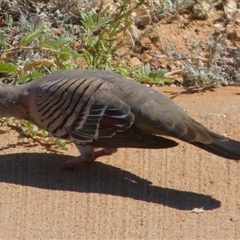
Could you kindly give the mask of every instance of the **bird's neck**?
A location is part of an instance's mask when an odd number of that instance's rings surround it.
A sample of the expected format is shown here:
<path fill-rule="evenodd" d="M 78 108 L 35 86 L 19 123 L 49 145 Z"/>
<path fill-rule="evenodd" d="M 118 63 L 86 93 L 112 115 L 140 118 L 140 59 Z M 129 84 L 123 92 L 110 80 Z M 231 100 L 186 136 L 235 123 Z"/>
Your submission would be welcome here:
<path fill-rule="evenodd" d="M 1 84 L 0 87 L 0 117 L 7 117 L 26 118 L 28 115 L 27 97 L 28 93 L 24 92 L 24 88 L 21 86 L 8 86 Z"/>

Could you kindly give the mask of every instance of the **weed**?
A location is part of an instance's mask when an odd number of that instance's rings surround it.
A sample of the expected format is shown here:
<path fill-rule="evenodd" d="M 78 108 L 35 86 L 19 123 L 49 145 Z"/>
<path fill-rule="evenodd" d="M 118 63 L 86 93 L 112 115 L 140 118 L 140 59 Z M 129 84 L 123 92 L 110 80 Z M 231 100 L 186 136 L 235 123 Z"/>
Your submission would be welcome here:
<path fill-rule="evenodd" d="M 170 0 L 163 0 L 162 3 L 162 7 L 157 7 L 157 8 L 152 10 L 156 17 L 160 19 L 164 19 L 164 22 L 167 23 L 171 22 L 177 15 L 178 13 L 184 9 L 188 8 L 189 6 L 193 5 L 194 1 L 192 0 L 178 0 L 174 1 Z"/>
<path fill-rule="evenodd" d="M 22 75 L 19 83 L 25 83 L 24 77 L 29 81 L 31 75 L 39 76 L 49 72 L 73 68 L 72 60 L 80 56 L 72 47 L 75 42 L 74 38 L 66 33 L 59 36 L 58 33 L 50 29 L 46 24 L 42 23 L 33 26 L 29 26 L 23 18 L 17 23 L 13 22 L 12 18 L 5 12 L 5 24 L 7 25 L 5 33 L 0 33 L 0 39 L 2 55 L 0 59 L 4 64 L 0 64 L 0 72 L 7 72 L 9 73 L 14 72 L 19 74 L 17 75 Z M 7 36 L 6 32 L 15 32 L 17 36 L 13 40 L 11 35 Z M 10 47 L 9 41 L 11 42 L 14 41 L 14 47 Z M 10 61 L 12 65 L 8 65 Z M 31 74 L 34 70 L 35 74 Z"/>
<path fill-rule="evenodd" d="M 134 10 L 144 3 L 144 0 L 140 0 L 137 5 L 131 8 L 131 0 L 124 0 L 121 6 L 118 7 L 113 17 L 109 16 L 102 16 L 103 0 L 101 3 L 99 8 L 98 13 L 94 12 L 88 16 L 85 12 L 80 12 L 83 35 L 83 41 L 85 46 L 82 55 L 87 64 L 87 67 L 91 69 L 102 69 L 114 71 L 122 73 L 126 72 L 126 68 L 121 64 L 114 62 L 114 57 L 117 50 L 123 45 L 123 41 L 120 40 L 120 35 L 124 33 L 128 27 L 132 24 L 132 20 L 129 17 Z"/>
<path fill-rule="evenodd" d="M 72 60 L 79 57 L 78 53 L 72 49 L 75 42 L 74 38 L 66 33 L 59 36 L 58 33 L 50 29 L 46 24 L 42 23 L 35 25 L 30 25 L 21 17 L 19 22 L 14 22 L 11 16 L 5 13 L 5 21 L 6 27 L 4 32 L 0 32 L 0 43 L 2 56 L 0 58 L 0 73 L 8 74 L 9 79 L 9 74 L 13 74 L 13 79 L 17 77 L 17 84 L 22 84 L 33 80 L 42 76 L 47 72 L 52 72 L 58 70 L 62 70 L 76 67 L 72 64 Z M 9 119 L 6 121 L 10 124 L 14 124 L 20 128 L 27 135 L 31 137 L 40 136 L 47 136 L 44 132 L 28 121 L 16 120 Z M 62 149 L 66 148 L 64 141 L 58 140 L 52 140 Z M 15 36 L 13 40 L 12 38 L 13 32 Z M 15 44 L 8 44 L 12 42 Z"/>
<path fill-rule="evenodd" d="M 128 74 L 127 68 L 119 61 L 114 61 L 114 55 L 117 49 L 121 46 L 122 42 L 118 41 L 120 36 L 132 23 L 130 16 L 133 10 L 143 4 L 144 0 L 140 0 L 133 8 L 130 0 L 123 0 L 122 5 L 118 7 L 117 12 L 112 16 L 102 15 L 103 2 L 101 2 L 99 12 L 92 12 L 90 15 L 80 11 L 81 22 L 81 26 L 77 27 L 71 24 L 65 24 L 63 21 L 61 30 L 51 29 L 47 23 L 39 22 L 36 24 L 29 24 L 24 15 L 20 16 L 19 22 L 15 22 L 11 16 L 5 13 L 5 28 L 4 32 L 0 32 L 1 55 L 0 62 L 0 73 L 11 74 L 17 79 L 17 84 L 24 84 L 42 76 L 47 73 L 59 70 L 69 69 L 77 67 L 71 61 L 81 56 L 73 48 L 78 36 L 81 35 L 85 48 L 81 55 L 84 59 L 89 68 L 95 68 L 109 70 L 118 72 L 124 75 Z M 21 129 L 27 135 L 31 137 L 41 137 L 49 138 L 48 134 L 29 122 L 10 118 L 7 121 L 9 125 L 13 124 Z M 62 149 L 66 147 L 65 142 L 57 139 L 55 142 Z"/>
<path fill-rule="evenodd" d="M 151 67 L 149 63 L 148 63 L 143 66 L 143 67 L 141 66 L 136 68 L 132 70 L 130 76 L 136 79 L 140 82 L 150 84 L 150 85 L 155 84 L 161 85 L 168 84 L 172 83 L 172 80 L 168 79 L 165 78 L 164 75 L 166 71 L 164 70 L 155 70 L 151 69 Z"/>
<path fill-rule="evenodd" d="M 176 52 L 174 46 L 167 46 L 165 49 L 165 53 L 173 60 L 182 61 L 182 77 L 184 86 L 207 87 L 214 87 L 218 85 L 222 85 L 235 84 L 240 81 L 239 66 L 239 55 L 239 49 L 230 49 L 226 47 L 226 36 L 221 36 L 213 37 L 211 36 L 207 43 L 200 42 L 198 43 L 192 43 L 189 48 L 189 52 L 186 54 L 180 54 Z M 234 60 L 233 63 L 229 64 L 224 56 L 228 56 L 226 55 L 231 55 Z M 205 49 L 204 53 L 202 49 Z"/>
<path fill-rule="evenodd" d="M 147 2 L 143 0 L 139 0 L 134 7 L 131 0 L 122 0 L 120 5 L 113 11 L 105 6 L 101 0 L 97 11 L 93 9 L 87 12 L 82 10 L 77 17 L 78 12 L 74 13 L 74 21 L 69 20 L 73 16 L 69 12 L 65 14 L 57 11 L 50 15 L 55 22 L 51 24 L 47 21 L 30 22 L 27 16 L 28 11 L 18 10 L 19 19 L 17 20 L 5 11 L 0 12 L 0 24 L 4 24 L 3 30 L 0 29 L 0 71 L 1 77 L 6 75 L 8 80 L 13 78 L 13 84 L 23 84 L 33 80 L 53 71 L 68 69 L 72 69 L 77 67 L 73 60 L 80 58 L 84 60 L 86 68 L 95 69 L 102 69 L 117 72 L 123 75 L 135 78 L 139 82 L 150 84 L 159 84 L 159 85 L 172 83 L 172 80 L 164 78 L 165 70 L 153 70 L 148 62 L 142 66 L 130 70 L 124 65 L 122 59 L 125 57 L 120 57 L 118 53 L 119 49 L 125 47 L 127 34 L 130 28 L 135 27 L 132 15 L 137 13 L 136 9 Z M 177 60 L 182 62 L 182 72 L 183 84 L 188 86 L 192 85 L 197 86 L 214 86 L 221 83 L 235 83 L 240 81 L 240 51 L 238 48 L 234 51 L 232 64 L 227 63 L 221 55 L 229 51 L 225 45 L 225 36 L 209 38 L 208 43 L 192 43 L 187 54 L 180 54 L 175 51 L 174 46 L 167 46 L 164 53 L 172 60 Z M 175 18 L 180 11 L 187 8 L 193 4 L 194 0 L 179 0 L 175 1 L 167 0 L 162 0 L 162 7 L 150 9 L 150 12 L 155 14 L 158 19 L 164 18 L 165 22 L 169 22 L 175 19 Z M 61 148 L 66 148 L 66 143 L 60 140 L 52 140 L 46 131 L 38 129 L 37 127 L 26 121 L 8 119 L 9 124 L 15 123 L 25 134 L 34 138 L 39 137 L 44 137 L 50 141 L 54 141 Z M 149 30 L 137 32 L 136 36 L 132 35 L 132 42 L 140 42 L 141 38 L 148 35 Z M 153 43 L 159 40 L 161 44 L 160 48 L 163 50 L 161 39 L 161 33 L 151 38 Z M 206 55 L 203 54 L 207 51 Z"/>

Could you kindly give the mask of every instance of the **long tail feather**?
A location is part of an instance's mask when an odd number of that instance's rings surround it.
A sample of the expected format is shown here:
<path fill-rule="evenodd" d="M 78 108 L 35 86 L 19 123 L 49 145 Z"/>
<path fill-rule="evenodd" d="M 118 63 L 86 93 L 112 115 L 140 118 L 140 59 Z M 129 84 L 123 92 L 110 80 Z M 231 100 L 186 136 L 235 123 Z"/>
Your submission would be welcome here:
<path fill-rule="evenodd" d="M 234 160 L 240 160 L 240 142 L 230 139 L 225 140 L 227 141 L 222 141 L 216 140 L 218 141 L 212 140 L 214 141 L 210 144 L 205 144 L 196 142 L 192 143 L 194 145 L 209 152 L 219 156 L 222 157 Z"/>

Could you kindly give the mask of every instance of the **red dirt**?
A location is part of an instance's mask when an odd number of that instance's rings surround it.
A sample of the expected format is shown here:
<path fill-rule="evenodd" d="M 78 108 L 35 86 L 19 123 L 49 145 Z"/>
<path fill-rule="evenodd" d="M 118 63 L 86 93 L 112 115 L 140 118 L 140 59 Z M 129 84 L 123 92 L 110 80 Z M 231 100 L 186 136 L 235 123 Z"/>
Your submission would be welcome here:
<path fill-rule="evenodd" d="M 34 142 L 24 144 L 24 137 L 16 131 L 6 127 L 2 127 L 0 146 L 1 150 L 0 171 L 0 239 L 240 239 L 240 166 L 238 162 L 224 159 L 210 154 L 193 146 L 181 142 L 175 149 L 160 150 L 122 149 L 112 156 L 101 158 L 93 164 L 81 164 L 75 170 L 67 171 L 61 168 L 63 162 L 73 156 L 79 155 L 75 146 L 69 145 L 69 150 L 61 153 L 55 153 Z M 236 139 L 240 140 L 239 126 L 240 122 L 240 88 L 234 87 L 223 87 L 210 91 L 192 94 L 181 88 L 166 87 L 159 90 L 170 97 L 172 92 L 183 92 L 174 100 L 179 104 L 194 118 L 214 131 Z"/>

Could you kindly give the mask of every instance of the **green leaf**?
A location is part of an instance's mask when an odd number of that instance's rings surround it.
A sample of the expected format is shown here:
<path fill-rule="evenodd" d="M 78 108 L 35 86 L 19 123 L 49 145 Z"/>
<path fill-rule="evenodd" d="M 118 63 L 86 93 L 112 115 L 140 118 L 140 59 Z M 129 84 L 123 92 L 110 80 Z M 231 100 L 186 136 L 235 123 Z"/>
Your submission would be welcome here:
<path fill-rule="evenodd" d="M 34 41 L 38 41 L 42 38 L 43 34 L 46 30 L 46 27 L 42 24 L 40 24 L 34 27 L 29 28 L 29 29 L 23 36 L 21 40 L 21 45 L 24 46 L 28 45 Z"/>
<path fill-rule="evenodd" d="M 7 63 L 0 61 L 0 72 L 5 73 L 9 73 L 16 72 L 18 70 L 16 66 L 10 63 Z"/>
<path fill-rule="evenodd" d="M 111 22 L 113 19 L 114 18 L 108 17 L 102 17 L 100 18 L 99 27 L 103 27 L 107 24 Z"/>
<path fill-rule="evenodd" d="M 43 70 L 41 70 L 43 71 L 34 69 L 30 72 L 29 73 L 21 72 L 23 73 L 19 74 L 18 83 L 23 84 L 31 81 L 38 78 L 42 77 L 44 74 Z"/>
<path fill-rule="evenodd" d="M 93 59 L 92 55 L 89 55 L 91 54 L 87 51 L 84 51 L 83 54 L 83 56 L 87 64 L 90 65 L 92 64 L 92 57 Z"/>
<path fill-rule="evenodd" d="M 63 150 L 67 150 L 68 149 L 66 145 L 66 142 L 62 140 L 58 139 L 55 139 L 55 143 Z"/>
<path fill-rule="evenodd" d="M 8 27 L 12 27 L 13 23 L 13 19 L 10 15 L 9 16 L 6 12 L 4 16 L 6 18 L 4 19 L 6 24 L 7 24 Z"/>

